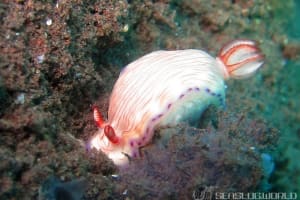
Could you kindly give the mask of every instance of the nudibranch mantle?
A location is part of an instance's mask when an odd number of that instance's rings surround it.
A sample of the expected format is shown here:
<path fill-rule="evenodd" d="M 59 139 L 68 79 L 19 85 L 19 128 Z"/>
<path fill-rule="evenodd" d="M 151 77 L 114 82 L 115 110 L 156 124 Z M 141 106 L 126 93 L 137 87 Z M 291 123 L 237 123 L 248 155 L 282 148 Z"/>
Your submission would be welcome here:
<path fill-rule="evenodd" d="M 94 117 L 100 130 L 97 133 L 91 140 L 91 148 L 95 148 L 103 152 L 118 165 L 123 165 L 128 163 L 128 157 L 139 157 L 139 148 L 146 145 L 151 141 L 155 128 L 164 125 L 175 125 L 183 121 L 191 123 L 198 119 L 205 108 L 212 104 L 217 106 L 225 104 L 225 85 L 224 80 L 230 77 L 239 78 L 244 78 L 254 73 L 263 63 L 263 56 L 260 51 L 256 46 L 255 42 L 248 40 L 237 40 L 227 44 L 221 50 L 217 58 L 214 58 L 205 52 L 201 50 L 190 49 L 186 50 L 166 51 L 156 51 L 142 57 L 128 65 L 124 68 L 114 86 L 110 99 L 107 123 L 102 119 L 101 115 L 96 107 L 94 109 Z"/>

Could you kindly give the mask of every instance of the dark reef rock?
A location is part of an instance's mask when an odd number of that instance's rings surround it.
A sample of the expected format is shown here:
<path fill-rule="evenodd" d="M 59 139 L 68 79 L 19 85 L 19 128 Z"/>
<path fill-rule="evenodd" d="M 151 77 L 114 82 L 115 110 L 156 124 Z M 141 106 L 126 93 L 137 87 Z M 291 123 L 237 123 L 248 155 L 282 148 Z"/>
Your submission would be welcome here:
<path fill-rule="evenodd" d="M 43 0 L 3 0 L 0 4 L 0 199 L 38 199 L 39 189 L 49 176 L 54 175 L 64 182 L 73 180 L 77 177 L 86 177 L 87 189 L 82 199 L 178 199 L 191 199 L 193 194 L 197 194 L 203 191 L 253 191 L 260 187 L 267 189 L 271 185 L 275 190 L 286 191 L 299 191 L 299 163 L 295 156 L 299 151 L 300 97 L 298 76 L 299 72 L 299 43 L 291 43 L 284 27 L 290 28 L 288 21 L 292 19 L 295 1 L 271 1 L 161 0 L 128 1 L 124 0 L 95 0 L 91 1 Z M 201 129 L 195 129 L 185 125 L 158 130 L 153 143 L 143 149 L 143 159 L 132 162 L 131 167 L 125 171 L 119 171 L 103 153 L 94 151 L 86 152 L 85 145 L 96 130 L 89 105 L 97 104 L 103 113 L 107 111 L 109 95 L 121 68 L 138 57 L 157 49 L 184 49 L 191 48 L 206 49 L 213 54 L 224 44 L 234 38 L 248 38 L 258 41 L 266 57 L 266 64 L 255 77 L 241 82 L 228 81 L 227 110 L 216 117 L 215 111 L 204 114 L 200 124 Z M 268 127 L 278 127 L 283 138 L 291 138 L 288 144 L 285 139 L 274 150 L 277 139 L 277 130 Z M 273 154 L 276 166 L 275 177 L 271 176 L 271 183 L 268 182 L 273 161 Z M 282 55 L 296 64 L 288 66 Z M 271 156 L 271 160 L 266 157 L 262 160 L 264 153 Z M 111 177 L 112 174 L 119 174 L 118 178 Z M 287 163 L 292 164 L 293 168 L 288 167 Z"/>

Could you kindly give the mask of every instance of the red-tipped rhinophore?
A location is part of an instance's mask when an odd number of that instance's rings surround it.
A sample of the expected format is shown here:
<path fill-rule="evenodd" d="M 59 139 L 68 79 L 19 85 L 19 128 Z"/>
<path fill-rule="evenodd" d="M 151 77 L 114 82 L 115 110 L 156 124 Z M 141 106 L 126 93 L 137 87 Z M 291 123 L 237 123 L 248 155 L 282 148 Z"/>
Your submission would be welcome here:
<path fill-rule="evenodd" d="M 113 143 L 115 144 L 119 142 L 119 139 L 116 135 L 114 130 L 110 125 L 106 125 L 104 128 L 104 133 L 107 138 Z"/>
<path fill-rule="evenodd" d="M 93 113 L 94 119 L 96 123 L 97 127 L 102 128 L 106 127 L 105 126 L 105 123 L 103 117 L 102 117 L 98 107 L 97 106 L 93 106 L 92 109 L 93 109 Z"/>
<path fill-rule="evenodd" d="M 119 142 L 119 138 L 116 135 L 114 130 L 110 125 L 106 125 L 106 123 L 103 118 L 100 112 L 98 107 L 97 106 L 93 106 L 92 108 L 93 110 L 93 114 L 95 122 L 98 127 L 103 129 L 104 127 L 104 133 L 105 135 L 110 141 L 111 142 L 115 144 Z"/>

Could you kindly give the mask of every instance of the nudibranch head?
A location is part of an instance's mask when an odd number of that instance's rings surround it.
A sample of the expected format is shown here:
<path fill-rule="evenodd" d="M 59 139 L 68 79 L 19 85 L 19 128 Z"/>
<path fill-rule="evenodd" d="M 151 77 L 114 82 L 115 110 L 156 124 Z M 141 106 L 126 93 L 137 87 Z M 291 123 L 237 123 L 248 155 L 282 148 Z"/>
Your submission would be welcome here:
<path fill-rule="evenodd" d="M 103 152 L 117 164 L 120 165 L 127 162 L 127 159 L 123 153 L 117 147 L 122 145 L 121 137 L 118 137 L 113 127 L 109 124 L 105 122 L 97 106 L 92 107 L 94 119 L 99 130 L 96 137 L 93 138 L 90 143 L 91 147 L 98 149 L 96 150 L 100 150 Z"/>
<path fill-rule="evenodd" d="M 107 122 L 103 119 L 97 107 L 93 107 L 94 118 L 99 129 L 97 133 L 91 140 L 91 148 L 95 148 L 103 152 L 118 165 L 123 165 L 128 163 L 128 157 L 139 158 L 139 148 L 148 144 L 151 140 L 154 133 L 154 129 L 162 125 L 175 125 L 181 122 L 185 122 L 192 123 L 198 120 L 202 112 L 210 105 L 225 105 L 225 85 L 224 80 L 231 77 L 238 78 L 242 78 L 247 77 L 255 72 L 263 63 L 263 56 L 253 41 L 245 40 L 236 40 L 224 46 L 216 59 L 203 51 L 191 49 L 186 50 L 168 51 L 159 51 L 153 52 L 142 57 L 128 65 L 123 69 L 117 81 L 114 86 L 110 99 Z"/>

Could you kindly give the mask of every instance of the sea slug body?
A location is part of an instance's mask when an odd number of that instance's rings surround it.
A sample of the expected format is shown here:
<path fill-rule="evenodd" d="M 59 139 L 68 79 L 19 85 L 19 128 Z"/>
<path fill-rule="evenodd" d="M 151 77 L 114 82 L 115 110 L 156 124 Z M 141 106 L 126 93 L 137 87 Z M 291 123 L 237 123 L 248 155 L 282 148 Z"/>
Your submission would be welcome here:
<path fill-rule="evenodd" d="M 92 139 L 90 143 L 91 147 L 103 152 L 118 165 L 123 165 L 128 163 L 128 157 L 139 157 L 139 148 L 146 145 L 151 141 L 154 131 L 154 129 L 162 125 L 175 125 L 183 121 L 191 123 L 195 122 L 209 105 L 225 105 L 225 90 L 226 86 L 223 80 L 231 77 L 236 78 L 244 78 L 253 74 L 256 70 L 262 66 L 264 58 L 260 51 L 257 47 L 255 42 L 248 40 L 235 40 L 224 46 L 220 51 L 217 58 L 214 58 L 205 52 L 201 50 L 190 49 L 186 50 L 166 51 L 156 51 L 146 55 L 131 63 L 124 68 L 115 84 L 110 98 L 108 114 L 108 121 L 103 119 L 96 106 L 93 110 L 95 120 L 99 129 L 97 133 Z"/>

